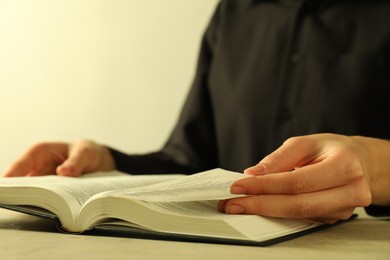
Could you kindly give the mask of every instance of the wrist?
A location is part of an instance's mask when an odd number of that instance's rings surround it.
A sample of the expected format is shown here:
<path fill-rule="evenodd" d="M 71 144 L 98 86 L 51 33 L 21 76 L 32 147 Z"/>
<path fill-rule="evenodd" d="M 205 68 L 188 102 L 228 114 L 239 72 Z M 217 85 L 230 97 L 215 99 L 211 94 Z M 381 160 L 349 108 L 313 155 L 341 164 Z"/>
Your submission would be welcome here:
<path fill-rule="evenodd" d="M 108 147 L 102 145 L 102 159 L 101 170 L 106 171 L 116 170 L 117 169 L 115 161 Z"/>
<path fill-rule="evenodd" d="M 380 206 L 390 206 L 390 141 L 382 139 L 368 137 L 358 136 L 353 136 L 352 138 L 362 145 L 367 154 L 369 163 L 368 162 L 367 173 L 371 192 L 372 196 L 372 204 Z"/>

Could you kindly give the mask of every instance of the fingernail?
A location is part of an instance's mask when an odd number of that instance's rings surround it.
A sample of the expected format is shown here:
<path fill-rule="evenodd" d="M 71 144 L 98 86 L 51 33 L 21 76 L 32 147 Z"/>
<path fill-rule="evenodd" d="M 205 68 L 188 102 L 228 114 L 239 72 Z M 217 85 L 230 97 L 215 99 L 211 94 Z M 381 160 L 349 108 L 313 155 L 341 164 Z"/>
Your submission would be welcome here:
<path fill-rule="evenodd" d="M 58 175 L 67 176 L 72 176 L 74 175 L 74 171 L 72 167 L 64 166 L 65 165 L 61 165 L 59 166 L 58 166 L 56 171 Z"/>
<path fill-rule="evenodd" d="M 225 211 L 226 213 L 231 214 L 240 214 L 244 213 L 244 208 L 241 206 L 236 204 L 232 204 L 228 206 L 227 207 Z"/>
<path fill-rule="evenodd" d="M 244 174 L 253 175 L 259 175 L 254 169 L 250 168 L 244 170 Z"/>
<path fill-rule="evenodd" d="M 246 194 L 247 192 L 247 190 L 241 186 L 235 185 L 231 187 L 230 192 L 233 194 Z"/>
<path fill-rule="evenodd" d="M 225 200 L 221 201 L 220 200 L 217 206 L 217 208 L 219 212 L 225 212 L 225 206 L 227 201 Z"/>
<path fill-rule="evenodd" d="M 266 168 L 264 164 L 257 164 L 257 165 L 250 167 L 244 170 L 245 175 L 246 174 L 253 175 L 260 175 L 265 172 Z"/>

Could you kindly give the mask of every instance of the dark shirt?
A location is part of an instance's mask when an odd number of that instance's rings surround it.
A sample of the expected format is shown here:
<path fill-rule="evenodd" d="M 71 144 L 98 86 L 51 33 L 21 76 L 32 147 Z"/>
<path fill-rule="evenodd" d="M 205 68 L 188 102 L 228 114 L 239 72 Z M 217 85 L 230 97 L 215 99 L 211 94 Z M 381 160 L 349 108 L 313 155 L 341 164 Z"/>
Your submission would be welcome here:
<path fill-rule="evenodd" d="M 179 119 L 169 139 L 160 151 L 142 155 L 128 155 L 111 149 L 119 170 L 134 173 L 152 173 L 175 172 L 190 173 L 218 167 L 236 171 L 240 171 L 254 164 L 281 145 L 288 137 L 326 132 L 350 135 L 358 135 L 390 139 L 390 126 L 386 122 L 390 117 L 390 1 L 366 0 L 311 0 L 307 1 L 299 0 L 227 0 L 220 3 L 206 31 L 202 42 L 197 69 L 193 83 Z"/>

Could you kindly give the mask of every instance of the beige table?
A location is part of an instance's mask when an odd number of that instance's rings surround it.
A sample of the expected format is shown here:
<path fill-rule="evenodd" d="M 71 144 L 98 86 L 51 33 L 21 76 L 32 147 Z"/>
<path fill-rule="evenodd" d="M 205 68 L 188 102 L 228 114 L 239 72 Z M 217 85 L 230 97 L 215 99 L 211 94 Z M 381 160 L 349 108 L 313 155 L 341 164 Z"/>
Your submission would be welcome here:
<path fill-rule="evenodd" d="M 280 259 L 287 260 L 298 259 L 302 260 L 311 259 L 317 260 L 322 259 L 332 260 L 353 259 L 390 259 L 390 219 L 374 219 L 365 215 L 363 211 L 359 210 L 359 218 L 353 221 L 286 242 L 267 247 L 256 247 L 163 241 L 113 237 L 58 234 L 52 221 L 1 209 L 0 210 L 0 260 L 17 259 L 139 259 L 224 259 L 248 260 L 263 259 Z"/>

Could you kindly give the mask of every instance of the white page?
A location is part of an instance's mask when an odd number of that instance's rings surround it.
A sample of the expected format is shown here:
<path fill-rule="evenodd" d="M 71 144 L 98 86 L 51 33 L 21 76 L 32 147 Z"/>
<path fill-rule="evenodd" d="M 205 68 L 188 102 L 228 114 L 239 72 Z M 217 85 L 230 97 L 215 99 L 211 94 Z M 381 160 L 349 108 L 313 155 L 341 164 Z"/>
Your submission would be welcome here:
<path fill-rule="evenodd" d="M 64 199 L 67 203 L 74 219 L 78 214 L 80 209 L 83 204 L 94 195 L 101 192 L 113 190 L 137 187 L 170 180 L 177 178 L 182 178 L 182 175 L 130 175 L 114 171 L 99 173 L 87 174 L 77 178 L 73 177 L 66 177 L 54 175 L 46 176 L 24 177 L 20 177 L 0 178 L 0 203 L 5 203 L 9 200 L 19 202 L 14 204 L 32 204 L 35 200 L 32 195 L 35 194 L 31 189 L 41 189 L 53 191 Z M 46 209 L 53 211 L 53 206 L 47 205 Z M 23 195 L 30 190 L 29 196 Z"/>
<path fill-rule="evenodd" d="M 178 178 L 178 175 L 137 175 L 133 176 L 125 175 L 124 176 L 106 177 L 102 177 L 83 179 L 84 181 L 80 180 L 69 185 L 69 182 L 58 182 L 47 184 L 47 187 L 59 189 L 63 192 L 67 193 L 77 200 L 78 204 L 81 206 L 90 198 L 94 195 L 101 192 L 133 188 L 152 184 L 166 181 Z"/>
<path fill-rule="evenodd" d="M 219 200 L 236 197 L 240 197 L 244 195 L 230 194 L 230 185 L 237 180 L 249 177 L 249 175 L 242 174 L 221 169 L 214 169 L 211 170 L 192 175 L 166 182 L 137 188 L 105 193 L 103 196 L 116 195 L 131 197 L 141 200 L 158 202 L 181 201 Z"/>

